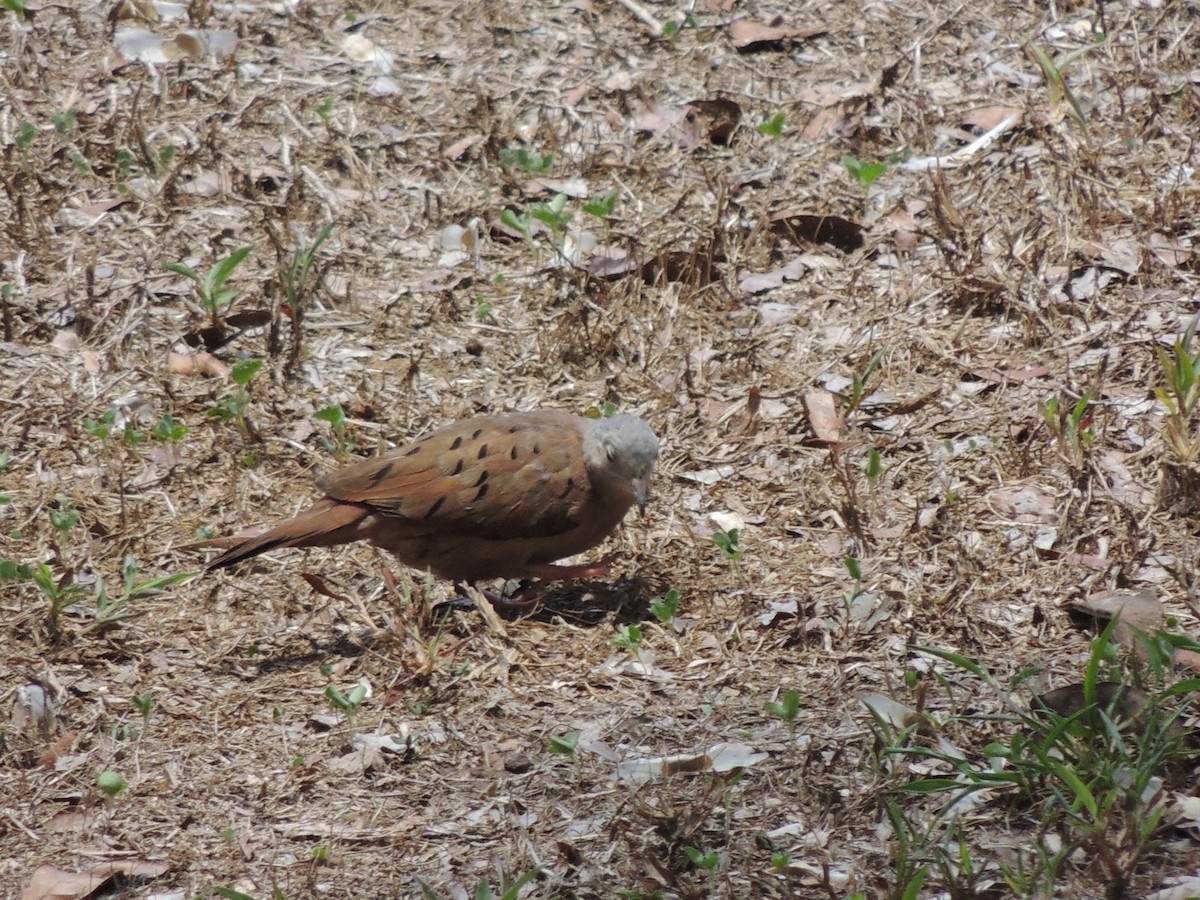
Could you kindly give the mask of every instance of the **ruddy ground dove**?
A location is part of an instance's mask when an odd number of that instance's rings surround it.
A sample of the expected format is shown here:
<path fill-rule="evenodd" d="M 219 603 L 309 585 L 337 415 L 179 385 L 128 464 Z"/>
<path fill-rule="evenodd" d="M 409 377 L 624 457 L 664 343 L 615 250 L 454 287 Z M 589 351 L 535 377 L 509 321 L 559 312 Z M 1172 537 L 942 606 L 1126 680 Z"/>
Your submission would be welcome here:
<path fill-rule="evenodd" d="M 263 533 L 220 538 L 191 546 L 228 548 L 207 567 L 225 567 L 275 548 L 329 546 L 363 539 L 394 554 L 404 564 L 459 583 L 491 578 L 569 579 L 601 576 L 608 566 L 559 566 L 552 562 L 592 548 L 613 532 L 633 505 L 645 507 L 649 479 L 659 454 L 658 440 L 645 421 L 628 414 L 593 420 L 554 410 L 474 417 L 443 427 L 383 455 L 351 464 L 318 482 L 325 495 L 295 517 Z"/>

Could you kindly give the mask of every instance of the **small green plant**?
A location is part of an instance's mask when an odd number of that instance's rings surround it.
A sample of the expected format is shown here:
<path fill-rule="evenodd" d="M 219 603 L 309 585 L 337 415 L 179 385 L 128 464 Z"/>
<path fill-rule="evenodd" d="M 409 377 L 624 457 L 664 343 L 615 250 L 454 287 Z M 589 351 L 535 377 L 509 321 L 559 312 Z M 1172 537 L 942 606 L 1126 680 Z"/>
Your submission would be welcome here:
<path fill-rule="evenodd" d="M 151 431 L 153 437 L 163 443 L 179 443 L 188 432 L 187 426 L 176 423 L 170 414 L 164 414 L 155 423 Z"/>
<path fill-rule="evenodd" d="M 786 115 L 782 112 L 778 112 L 770 118 L 761 122 L 756 126 L 756 130 L 761 134 L 777 139 L 781 138 L 786 120 Z"/>
<path fill-rule="evenodd" d="M 671 587 L 664 595 L 652 598 L 649 604 L 650 612 L 664 625 L 669 625 L 676 617 L 680 601 L 680 592 Z"/>
<path fill-rule="evenodd" d="M 56 507 L 49 510 L 49 515 L 52 525 L 59 534 L 60 540 L 64 546 L 68 544 L 70 531 L 79 523 L 80 517 L 71 499 L 64 495 L 60 494 L 55 497 Z"/>
<path fill-rule="evenodd" d="M 20 124 L 15 140 L 15 144 L 18 150 L 22 152 L 26 152 L 32 144 L 37 132 L 35 127 L 30 122 L 23 120 Z M 7 4 L 11 0 L 3 0 Z M 12 0 L 12 2 L 19 2 L 19 0 Z"/>
<path fill-rule="evenodd" d="M 693 15 L 687 14 L 682 21 L 677 21 L 673 19 L 668 20 L 662 23 L 662 32 L 665 37 L 672 39 L 676 38 L 684 28 L 697 28 L 699 23 Z"/>
<path fill-rule="evenodd" d="M 881 455 L 877 449 L 873 447 L 868 450 L 866 458 L 861 465 L 870 484 L 876 484 L 883 472 L 883 468 Z"/>
<path fill-rule="evenodd" d="M 502 869 L 499 873 L 498 886 L 493 888 L 491 882 L 485 876 L 477 885 L 473 895 L 474 900 L 519 900 L 522 889 L 533 881 L 541 872 L 541 866 L 527 871 L 515 879 L 511 879 Z M 423 900 L 439 900 L 438 895 L 432 886 L 423 881 L 419 881 Z"/>
<path fill-rule="evenodd" d="M 336 453 L 339 458 L 345 458 L 348 452 L 355 448 L 355 442 L 347 437 L 344 413 L 340 405 L 335 403 L 316 411 L 313 415 L 316 419 L 329 423 L 334 439 L 332 443 L 323 438 L 326 448 Z"/>
<path fill-rule="evenodd" d="M 331 128 L 331 116 L 334 104 L 334 99 L 330 96 L 316 107 L 316 112 L 327 130 Z"/>
<path fill-rule="evenodd" d="M 570 755 L 573 756 L 576 752 L 581 733 L 580 731 L 576 730 L 567 732 L 561 735 L 551 735 L 548 742 L 547 750 L 552 754 Z"/>
<path fill-rule="evenodd" d="M 1200 459 L 1200 429 L 1196 414 L 1200 404 L 1200 348 L 1193 353 L 1193 343 L 1200 319 L 1193 319 L 1181 338 L 1176 340 L 1169 351 L 1156 346 L 1157 355 L 1166 385 L 1156 389 L 1155 394 L 1167 411 L 1164 424 L 1166 444 L 1178 462 L 1189 465 Z"/>
<path fill-rule="evenodd" d="M 14 13 L 18 19 L 23 20 L 27 17 L 23 0 L 0 0 L 0 6 Z"/>
<path fill-rule="evenodd" d="M 354 686 L 348 694 L 344 694 L 331 682 L 325 689 L 325 696 L 331 707 L 345 716 L 349 739 L 352 744 L 355 731 L 354 723 L 357 712 L 363 702 L 367 698 L 369 691 L 367 684 L 361 683 Z"/>
<path fill-rule="evenodd" d="M 1161 837 L 1168 779 L 1184 777 L 1197 755 L 1177 722 L 1200 683 L 1200 677 L 1176 679 L 1175 649 L 1200 647 L 1192 640 L 1164 633 L 1137 636 L 1147 662 L 1129 671 L 1111 643 L 1116 618 L 1093 643 L 1080 683 L 1051 691 L 1023 704 L 1017 690 L 1040 670 L 1022 669 L 1004 687 L 981 663 L 940 648 L 913 648 L 962 672 L 965 679 L 939 674 L 936 681 L 955 695 L 948 707 L 965 711 L 938 718 L 926 710 L 901 727 L 871 709 L 884 763 L 902 782 L 884 802 L 899 847 L 893 853 L 897 896 L 909 886 L 937 878 L 951 896 L 975 896 L 974 885 L 986 868 L 973 857 L 986 852 L 972 832 L 962 827 L 958 814 L 970 796 L 986 790 L 989 805 L 1009 804 L 1008 828 L 1057 836 L 1055 848 L 1036 840 L 998 867 L 1014 896 L 1058 896 L 1070 860 L 1083 859 L 1111 896 L 1131 895 L 1131 879 Z M 980 716 L 979 703 L 960 696 L 972 682 L 996 697 L 1001 714 Z M 931 820 L 925 808 L 914 818 L 905 811 L 906 801 L 941 796 L 946 800 Z M 928 735 L 956 729 L 991 730 L 990 740 L 965 736 L 932 742 Z M 918 777 L 904 782 L 903 767 L 913 759 Z M 965 754 L 956 745 L 980 748 Z"/>
<path fill-rule="evenodd" d="M 843 155 L 840 160 L 841 163 L 854 178 L 867 190 L 888 168 L 887 163 L 869 163 L 861 161 L 848 155 Z"/>
<path fill-rule="evenodd" d="M 740 530 L 735 528 L 727 531 L 716 531 L 712 536 L 713 542 L 717 545 L 726 561 L 730 563 L 736 579 L 739 583 L 745 585 L 740 568 L 740 562 L 744 554 L 744 550 L 740 545 Z"/>
<path fill-rule="evenodd" d="M 702 871 L 712 874 L 717 872 L 722 865 L 722 855 L 713 849 L 703 851 L 691 846 L 686 846 L 682 849 L 694 867 Z"/>
<path fill-rule="evenodd" d="M 1093 416 L 1089 391 L 1072 404 L 1061 403 L 1058 396 L 1050 396 L 1039 407 L 1039 411 L 1053 439 L 1061 457 L 1074 472 L 1082 472 L 1095 439 Z"/>
<path fill-rule="evenodd" d="M 1067 100 L 1072 116 L 1086 129 L 1087 123 L 1081 102 L 1071 89 L 1064 76 L 1067 66 L 1104 42 L 1106 37 L 1103 33 L 1093 34 L 1093 44 L 1078 48 L 1065 54 L 1056 61 L 1051 59 L 1042 49 L 1032 42 L 1026 46 L 1027 52 L 1040 68 L 1047 85 L 1049 107 L 1053 108 L 1063 99 Z"/>
<path fill-rule="evenodd" d="M 149 697 L 142 697 L 136 695 L 130 698 L 130 703 L 141 716 L 143 721 L 143 727 L 147 724 L 153 707 L 153 700 Z"/>
<path fill-rule="evenodd" d="M 203 276 L 183 263 L 169 263 L 164 267 L 169 271 L 187 278 L 194 283 L 201 307 L 209 313 L 211 325 L 217 325 L 222 309 L 231 303 L 238 296 L 238 292 L 224 286 L 237 267 L 253 249 L 249 245 L 236 250 L 228 256 L 215 262 Z"/>
<path fill-rule="evenodd" d="M 118 624 L 132 615 L 134 611 L 131 605 L 134 601 L 160 595 L 165 589 L 193 578 L 194 573 L 186 572 L 137 581 L 137 566 L 134 557 L 127 555 L 122 564 L 122 591 L 117 597 L 109 597 L 104 577 L 97 575 L 94 588 L 95 616 L 93 622 L 81 632 L 87 634 L 105 629 Z"/>
<path fill-rule="evenodd" d="M 51 120 L 54 130 L 58 135 L 66 137 L 72 134 L 76 128 L 77 109 L 73 107 L 61 112 L 51 112 Z"/>
<path fill-rule="evenodd" d="M 488 321 L 492 316 L 493 310 L 493 306 L 487 301 L 482 293 L 477 293 L 474 297 L 475 304 L 474 316 L 475 320 L 482 323 Z"/>
<path fill-rule="evenodd" d="M 613 215 L 619 194 L 619 190 L 614 188 L 599 196 L 591 199 L 582 205 L 581 210 L 586 214 L 601 219 L 607 219 Z"/>
<path fill-rule="evenodd" d="M 256 430 L 248 418 L 247 413 L 251 397 L 248 386 L 263 365 L 263 359 L 249 358 L 240 361 L 233 366 L 230 375 L 235 387 L 229 394 L 221 398 L 217 405 L 208 410 L 208 415 L 228 422 L 233 421 L 248 441 L 258 436 Z"/>
<path fill-rule="evenodd" d="M 109 798 L 113 798 L 127 787 L 126 783 L 119 773 L 112 771 L 102 771 L 97 776 L 97 785 L 103 793 L 107 795 Z"/>
<path fill-rule="evenodd" d="M 526 173 L 542 175 L 547 174 L 551 171 L 554 159 L 553 154 L 540 154 L 535 152 L 531 153 L 527 148 L 520 147 L 500 149 L 498 156 L 501 167 L 507 172 L 518 169 Z"/>
<path fill-rule="evenodd" d="M 5 472 L 11 460 L 11 452 L 7 450 L 0 450 L 0 475 Z M 10 496 L 0 492 L 0 505 L 11 502 Z"/>
<path fill-rule="evenodd" d="M 559 193 L 546 203 L 531 206 L 521 213 L 506 208 L 501 215 L 501 222 L 521 235 L 527 243 L 533 243 L 531 228 L 531 220 L 536 220 L 545 225 L 550 234 L 550 242 L 555 251 L 561 253 L 563 248 L 568 226 L 574 217 L 572 213 L 566 210 L 567 194 Z"/>
<path fill-rule="evenodd" d="M 869 385 L 870 380 L 878 368 L 882 360 L 884 349 L 879 349 L 870 358 L 862 371 L 853 376 L 850 389 L 847 393 L 839 393 L 835 395 L 843 402 L 843 416 L 847 419 L 856 412 L 863 402 L 874 391 Z"/>
<path fill-rule="evenodd" d="M 291 321 L 291 343 L 285 366 L 285 374 L 292 372 L 299 361 L 303 340 L 305 311 L 309 305 L 308 296 L 318 279 L 314 269 L 317 251 L 332 234 L 334 225 L 330 223 L 320 229 L 312 239 L 301 233 L 297 235 L 297 244 L 292 254 L 288 268 L 282 272 L 281 280 L 285 288 L 286 302 Z"/>
<path fill-rule="evenodd" d="M 28 577 L 48 601 L 47 622 L 51 636 L 56 641 L 61 637 L 60 620 L 63 611 L 80 601 L 86 595 L 83 587 L 73 581 L 72 572 L 65 573 L 56 581 L 52 572 L 45 563 L 40 562 L 32 568 L 19 567 L 16 574 L 29 573 Z"/>
<path fill-rule="evenodd" d="M 87 417 L 83 418 L 83 426 L 86 431 L 106 444 L 112 434 L 117 412 L 113 409 L 108 409 L 98 420 Z"/>
<path fill-rule="evenodd" d="M 766 711 L 783 720 L 790 730 L 794 730 L 799 708 L 799 693 L 791 688 L 780 693 L 778 701 L 767 701 L 764 705 Z"/>
<path fill-rule="evenodd" d="M 853 581 L 853 585 L 843 598 L 844 607 L 848 614 L 853 604 L 865 591 L 863 584 L 863 574 L 860 561 L 855 556 L 846 556 L 843 561 L 844 566 Z"/>
<path fill-rule="evenodd" d="M 610 642 L 612 646 L 625 649 L 635 653 L 641 642 L 641 632 L 637 625 L 630 624 L 623 627 L 614 638 Z"/>

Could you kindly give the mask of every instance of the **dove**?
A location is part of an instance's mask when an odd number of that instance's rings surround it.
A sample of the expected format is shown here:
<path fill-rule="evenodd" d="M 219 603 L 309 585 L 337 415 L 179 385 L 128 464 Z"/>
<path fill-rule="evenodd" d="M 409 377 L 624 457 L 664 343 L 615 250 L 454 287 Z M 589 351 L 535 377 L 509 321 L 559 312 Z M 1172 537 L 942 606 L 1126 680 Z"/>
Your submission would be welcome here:
<path fill-rule="evenodd" d="M 226 548 L 207 568 L 223 568 L 277 548 L 330 546 L 363 540 L 389 552 L 406 565 L 457 583 L 494 578 L 564 580 L 602 576 L 609 564 L 557 566 L 555 561 L 592 549 L 615 530 L 633 506 L 645 509 L 649 484 L 659 452 L 659 440 L 643 419 L 627 414 L 592 420 L 557 409 L 474 417 L 442 427 L 386 453 L 339 469 L 317 482 L 324 495 L 293 518 L 262 533 L 237 535 L 190 545 L 189 549 Z"/>

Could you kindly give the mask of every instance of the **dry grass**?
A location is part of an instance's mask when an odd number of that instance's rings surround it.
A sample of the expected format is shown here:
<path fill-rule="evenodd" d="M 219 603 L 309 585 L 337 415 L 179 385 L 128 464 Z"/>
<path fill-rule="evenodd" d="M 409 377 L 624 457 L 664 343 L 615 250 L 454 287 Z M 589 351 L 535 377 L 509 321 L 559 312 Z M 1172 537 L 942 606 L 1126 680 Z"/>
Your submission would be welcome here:
<path fill-rule="evenodd" d="M 888 776 L 861 696 L 880 692 L 912 706 L 942 697 L 904 686 L 917 644 L 952 647 L 1004 677 L 1037 665 L 1047 687 L 1078 681 L 1091 637 L 1071 624 L 1065 602 L 1113 585 L 1153 588 L 1184 631 L 1195 627 L 1197 527 L 1169 486 L 1197 483 L 1163 443 L 1156 343 L 1173 338 L 1196 310 L 1199 92 L 1194 2 L 1114 3 L 1077 10 L 1034 3 L 896 4 L 693 10 L 699 26 L 657 41 L 621 3 L 373 3 L 351 28 L 345 3 L 190 5 L 199 26 L 237 32 L 236 55 L 146 67 L 115 56 L 113 28 L 146 27 L 168 37 L 187 24 L 109 17 L 118 4 L 83 1 L 0 18 L 0 284 L 12 287 L 2 309 L 0 557 L 48 569 L 86 592 L 52 634 L 44 597 L 30 584 L 1 584 L 0 667 L 7 702 L 21 685 L 42 685 L 58 705 L 49 731 L 0 723 L 0 893 L 14 897 L 42 862 L 73 871 L 106 859 L 165 861 L 168 872 L 120 896 L 233 887 L 253 896 L 415 897 L 418 877 L 453 897 L 487 877 L 545 867 L 528 896 L 611 897 L 626 889 L 676 896 L 889 896 L 894 842 L 880 804 Z M 472 612 L 428 617 L 449 586 L 382 577 L 392 562 L 364 547 L 277 555 L 131 603 L 133 615 L 113 628 L 93 629 L 95 579 L 116 593 L 127 554 L 145 579 L 197 568 L 176 550 L 205 525 L 221 532 L 290 515 L 337 460 L 313 411 L 340 402 L 359 454 L 473 412 L 607 403 L 645 415 L 666 446 L 652 510 L 617 534 L 623 581 L 562 587 L 538 617 L 493 628 Z M 608 243 L 642 254 L 678 254 L 652 278 L 597 279 L 496 228 L 501 212 L 545 201 L 499 155 L 518 145 L 553 155 L 552 179 L 585 179 L 587 196 L 620 189 Z M 209 415 L 231 383 L 168 372 L 168 351 L 206 321 L 188 284 L 163 266 L 185 260 L 200 270 L 245 244 L 254 250 L 234 275 L 235 311 L 264 310 L 269 321 L 214 350 L 223 362 L 264 357 L 247 414 L 258 440 Z M 838 161 L 952 153 L 967 112 L 1003 104 L 1024 115 L 992 148 L 937 177 L 892 168 L 866 190 Z M 681 774 L 635 788 L 615 779 L 616 760 L 698 751 L 734 740 L 769 754 L 733 785 Z M 646 107 L 723 96 L 741 105 L 742 121 L 729 143 L 682 148 L 676 134 L 634 130 Z M 803 397 L 859 372 L 880 348 L 881 364 L 837 451 L 815 444 Z M 784 209 L 843 216 L 864 225 L 864 248 L 796 247 L 764 223 Z M 322 693 L 362 681 L 373 687 L 355 727 L 412 743 L 362 766 Z M 1064 70 L 1087 115 L 1086 130 L 1052 97 L 1025 44 L 1060 53 L 1085 45 L 1095 24 L 1109 39 Z M 1160 847 L 1129 874 L 1129 897 L 1195 868 L 1196 845 L 1185 833 L 1162 829 Z M 974 813 L 980 863 L 1035 841 L 1032 825 L 998 801 Z M 726 23 L 775 15 L 825 33 L 753 54 L 735 51 Z M 279 311 L 292 249 L 334 222 L 298 321 Z M 173 453 L 160 442 L 100 441 L 84 428 L 113 408 L 145 434 L 163 414 L 189 428 Z M 1044 423 L 1039 406 L 1054 395 L 1067 408 L 1088 393 L 1095 439 L 1080 448 Z M 741 583 L 710 539 L 714 510 L 744 518 Z M 1113 881 L 1086 857 L 1067 865 L 1059 896 L 1100 897 Z M 610 639 L 628 622 L 640 623 L 655 671 L 630 675 Z M 481 219 L 479 262 L 441 259 L 440 229 Z M 352 30 L 393 55 L 392 86 L 340 49 Z M 742 276 L 781 267 L 804 251 L 808 271 L 765 295 L 739 291 Z M 647 601 L 673 585 L 682 594 L 681 631 L 648 622 Z M 801 695 L 795 735 L 762 705 L 789 687 Z M 726 862 L 712 880 L 687 862 L 684 846 L 720 850 Z M 100 770 L 120 771 L 129 789 L 108 802 L 94 784 Z M 546 752 L 550 737 L 584 731 L 577 758 Z M 771 869 L 767 834 L 802 870 L 786 878 Z M 860 560 L 866 593 L 850 606 L 845 556 Z M 953 737 L 974 752 L 994 734 L 983 724 Z M 869 484 L 860 466 L 870 447 L 880 451 L 884 473 Z M 61 536 L 49 514 L 72 506 L 80 523 Z M 782 110 L 782 139 L 752 128 Z M 337 598 L 318 595 L 298 572 L 318 573 Z M 134 695 L 153 701 L 145 723 L 129 702 Z M 473 134 L 480 140 L 452 159 L 446 150 Z"/>

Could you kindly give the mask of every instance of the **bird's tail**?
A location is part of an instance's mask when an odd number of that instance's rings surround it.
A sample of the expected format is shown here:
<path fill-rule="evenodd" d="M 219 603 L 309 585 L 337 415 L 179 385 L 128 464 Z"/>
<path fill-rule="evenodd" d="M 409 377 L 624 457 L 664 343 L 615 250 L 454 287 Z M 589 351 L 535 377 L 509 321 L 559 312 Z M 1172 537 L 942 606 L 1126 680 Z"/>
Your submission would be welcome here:
<path fill-rule="evenodd" d="M 234 535 L 186 545 L 180 548 L 184 550 L 225 549 L 224 553 L 209 562 L 206 569 L 224 568 L 276 548 L 327 546 L 356 540 L 358 523 L 371 512 L 365 504 L 349 503 L 323 498 L 293 518 L 262 533 Z"/>

